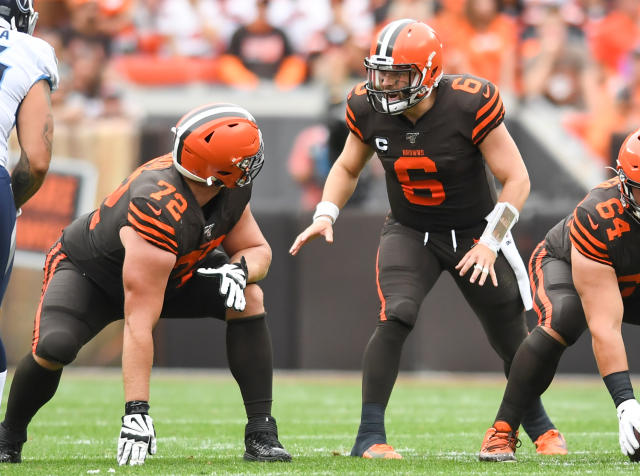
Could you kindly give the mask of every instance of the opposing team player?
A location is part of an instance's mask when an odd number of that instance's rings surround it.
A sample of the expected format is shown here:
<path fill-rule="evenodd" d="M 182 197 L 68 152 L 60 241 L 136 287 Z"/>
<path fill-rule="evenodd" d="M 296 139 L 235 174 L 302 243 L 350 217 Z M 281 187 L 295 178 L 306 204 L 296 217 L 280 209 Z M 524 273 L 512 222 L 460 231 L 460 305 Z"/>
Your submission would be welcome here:
<path fill-rule="evenodd" d="M 443 271 L 449 272 L 467 301 L 479 317 L 492 346 L 503 360 L 507 372 L 519 344 L 528 335 L 522 303 L 529 304 L 531 299 L 525 268 L 509 233 L 529 193 L 529 178 L 520 154 L 503 123 L 504 109 L 497 88 L 486 80 L 468 75 L 443 75 L 442 44 L 434 31 L 424 23 L 404 18 L 391 23 L 380 32 L 365 63 L 369 80 L 356 86 L 347 97 L 346 121 L 350 131 L 343 151 L 329 174 L 312 224 L 297 237 L 290 251 L 294 255 L 311 239 L 322 236 L 329 242 L 333 241 L 333 225 L 341 208 L 351 196 L 359 175 L 375 151 L 384 168 L 391 210 L 382 230 L 377 260 L 377 284 L 381 305 L 378 324 L 364 353 L 361 423 L 351 455 L 369 458 L 401 458 L 386 439 L 384 421 L 385 410 L 397 376 L 402 347 L 416 321 L 420 305 Z M 555 430 L 538 399 L 530 405 L 524 424 L 539 453 L 566 453 L 564 442 Z M 485 171 L 485 163 L 503 185 L 496 204 L 492 183 Z M 492 285 L 483 286 L 489 276 Z"/>
<path fill-rule="evenodd" d="M 64 366 L 73 361 L 81 347 L 112 321 L 124 318 L 122 366 L 126 404 L 118 443 L 117 460 L 119 464 L 143 464 L 147 455 L 156 453 L 156 436 L 149 410 L 149 383 L 153 357 L 152 331 L 159 318 L 210 317 L 226 320 L 227 353 L 230 369 L 240 388 L 248 419 L 245 431 L 245 459 L 256 461 L 289 461 L 291 457 L 278 441 L 276 422 L 271 415 L 272 393 L 272 350 L 259 281 L 267 274 L 272 253 L 252 214 L 249 203 L 253 181 L 263 165 L 263 140 L 255 119 L 243 108 L 230 104 L 213 104 L 198 108 L 185 115 L 176 125 L 173 153 L 152 160 L 135 170 L 97 209 L 69 224 L 46 258 L 43 292 L 35 321 L 32 350 L 19 364 L 11 387 L 4 421 L 0 425 L 0 462 L 20 462 L 22 445 L 27 440 L 27 425 L 39 409 L 54 396 Z M 229 257 L 216 250 L 220 245 Z"/>
<path fill-rule="evenodd" d="M 31 36 L 35 27 L 38 15 L 33 9 L 31 0 L 0 0 L 0 112 L 0 301 L 1 303 L 11 275 L 15 246 L 16 212 L 40 187 L 48 170 L 51 157 L 54 126 L 50 100 L 51 91 L 57 87 L 58 81 L 57 62 L 53 48 L 43 40 Z M 20 158 L 10 175 L 8 169 L 8 139 L 15 124 L 17 128 L 17 136 L 21 150 Z M 0 401 L 6 377 L 7 364 L 4 346 L 0 340 Z"/>
<path fill-rule="evenodd" d="M 528 405 L 542 394 L 552 381 L 559 361 L 565 349 L 576 342 L 588 326 L 592 337 L 593 349 L 600 373 L 617 409 L 619 421 L 619 440 L 622 452 L 632 456 L 640 446 L 633 429 L 640 431 L 640 406 L 633 393 L 620 323 L 640 324 L 640 291 L 636 289 L 640 283 L 640 130 L 636 130 L 626 138 L 619 152 L 617 166 L 617 176 L 593 188 L 572 213 L 552 228 L 530 257 L 529 272 L 534 294 L 534 307 L 539 317 L 538 325 L 521 345 L 515 356 L 502 402 L 493 425 L 486 433 L 479 456 L 484 461 L 514 460 L 518 428 Z"/>

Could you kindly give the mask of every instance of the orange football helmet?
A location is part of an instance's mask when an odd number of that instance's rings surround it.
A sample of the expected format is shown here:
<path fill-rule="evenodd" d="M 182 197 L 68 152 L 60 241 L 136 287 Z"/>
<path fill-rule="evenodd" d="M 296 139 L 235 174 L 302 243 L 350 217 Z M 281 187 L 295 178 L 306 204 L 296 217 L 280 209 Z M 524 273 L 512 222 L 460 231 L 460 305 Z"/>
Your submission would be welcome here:
<path fill-rule="evenodd" d="M 628 210 L 636 220 L 640 220 L 640 204 L 635 200 L 631 188 L 636 188 L 640 189 L 640 128 L 629 135 L 623 143 L 619 151 L 616 170 L 620 181 L 621 202 Z"/>
<path fill-rule="evenodd" d="M 264 158 L 262 134 L 252 115 L 242 107 L 233 104 L 217 103 L 199 107 L 185 114 L 172 129 L 174 133 L 173 160 L 175 166 L 180 173 L 191 180 L 229 188 L 246 186 L 255 178 L 263 166 Z"/>
<path fill-rule="evenodd" d="M 373 108 L 378 112 L 390 114 L 399 114 L 416 104 L 429 95 L 438 84 L 443 74 L 443 63 L 442 44 L 435 31 L 425 23 L 410 19 L 400 19 L 392 22 L 382 29 L 372 43 L 369 57 L 365 58 L 364 64 L 367 70 L 368 79 L 366 84 L 367 96 Z"/>

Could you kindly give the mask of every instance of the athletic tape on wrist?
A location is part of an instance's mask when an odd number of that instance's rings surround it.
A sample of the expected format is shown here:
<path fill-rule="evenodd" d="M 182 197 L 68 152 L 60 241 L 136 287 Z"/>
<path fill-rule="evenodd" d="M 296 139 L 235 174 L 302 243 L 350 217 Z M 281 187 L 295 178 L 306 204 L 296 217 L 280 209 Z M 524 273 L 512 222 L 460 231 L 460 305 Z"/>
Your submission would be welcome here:
<path fill-rule="evenodd" d="M 314 222 L 318 219 L 325 216 L 330 218 L 333 225 L 337 219 L 340 211 L 339 207 L 330 201 L 322 201 L 317 204 L 315 212 L 313 216 L 313 220 Z M 326 219 L 325 217 L 321 219 Z"/>
<path fill-rule="evenodd" d="M 134 401 L 130 401 L 125 403 L 125 415 L 138 414 L 148 414 L 150 407 L 148 401 L 140 401 L 136 400 Z"/>
<path fill-rule="evenodd" d="M 507 202 L 498 202 L 490 214 L 486 216 L 487 224 L 483 233 L 479 240 L 479 242 L 490 248 L 497 254 L 506 236 L 516 222 L 518 221 L 519 215 L 517 208 Z"/>
<path fill-rule="evenodd" d="M 628 371 L 620 371 L 618 372 L 614 372 L 602 378 L 615 404 L 616 408 L 626 400 L 635 399 L 629 373 Z"/>

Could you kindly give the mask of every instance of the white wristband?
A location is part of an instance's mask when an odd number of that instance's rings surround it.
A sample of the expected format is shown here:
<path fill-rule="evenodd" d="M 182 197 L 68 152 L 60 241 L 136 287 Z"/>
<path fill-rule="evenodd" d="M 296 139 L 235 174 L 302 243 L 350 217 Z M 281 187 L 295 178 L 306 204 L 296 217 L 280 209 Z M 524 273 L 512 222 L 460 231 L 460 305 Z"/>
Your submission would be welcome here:
<path fill-rule="evenodd" d="M 519 218 L 519 213 L 516 207 L 507 202 L 497 202 L 493 210 L 484 218 L 487 220 L 487 225 L 482 235 L 478 241 L 492 250 L 497 254 L 505 237 Z"/>
<path fill-rule="evenodd" d="M 326 219 L 326 217 L 330 218 L 332 225 L 337 219 L 340 211 L 337 205 L 332 202 L 328 201 L 322 201 L 317 204 L 315 212 L 313 216 L 313 220 L 314 222 L 319 219 Z"/>

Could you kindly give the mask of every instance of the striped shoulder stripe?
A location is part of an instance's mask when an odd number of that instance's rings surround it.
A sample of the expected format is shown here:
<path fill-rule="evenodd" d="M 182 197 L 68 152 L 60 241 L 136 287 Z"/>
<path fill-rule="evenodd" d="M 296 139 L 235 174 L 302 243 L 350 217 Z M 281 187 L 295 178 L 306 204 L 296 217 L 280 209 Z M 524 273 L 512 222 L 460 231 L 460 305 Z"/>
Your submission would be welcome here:
<path fill-rule="evenodd" d="M 375 54 L 388 57 L 392 56 L 397 37 L 404 27 L 415 22 L 415 20 L 409 19 L 401 19 L 392 22 L 382 29 L 378 36 L 378 39 Z"/>
<path fill-rule="evenodd" d="M 360 138 L 360 140 L 364 141 L 363 135 L 361 132 L 355 125 L 351 120 L 348 115 L 345 116 L 346 120 L 346 123 L 348 127 L 349 130 L 355 134 Z"/>
<path fill-rule="evenodd" d="M 161 229 L 167 233 L 175 236 L 175 231 L 173 227 L 149 215 L 144 213 L 137 207 L 132 203 L 130 203 L 130 211 L 134 213 L 138 217 L 144 221 L 148 222 L 152 224 Z"/>
<path fill-rule="evenodd" d="M 175 254 L 178 252 L 178 244 L 175 239 L 175 231 L 173 227 L 163 222 L 140 211 L 138 207 L 131 203 L 129 209 L 127 220 L 140 236 L 149 241 Z"/>
<path fill-rule="evenodd" d="M 503 104 L 497 88 L 496 88 L 492 97 L 482 108 L 477 111 L 476 118 L 476 125 L 472 132 L 472 139 L 475 144 L 479 143 L 492 129 L 496 127 L 503 118 L 505 113 Z"/>
<path fill-rule="evenodd" d="M 588 258 L 605 264 L 612 265 L 606 245 L 592 235 L 584 225 L 579 222 L 574 211 L 574 218 L 570 224 L 569 237 L 575 249 Z"/>
<path fill-rule="evenodd" d="M 169 243 L 165 235 L 163 235 L 153 228 L 145 226 L 140 223 L 129 212 L 128 217 L 129 223 L 133 226 L 134 230 L 145 240 L 154 244 L 157 246 L 177 255 L 178 252 L 177 245 L 172 246 L 175 242 Z"/>

